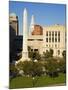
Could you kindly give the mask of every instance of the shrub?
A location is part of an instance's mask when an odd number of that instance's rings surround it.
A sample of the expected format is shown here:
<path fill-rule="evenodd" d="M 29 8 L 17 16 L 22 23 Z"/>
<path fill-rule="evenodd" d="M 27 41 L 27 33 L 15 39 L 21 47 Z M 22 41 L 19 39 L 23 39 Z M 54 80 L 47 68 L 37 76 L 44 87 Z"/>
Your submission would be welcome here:
<path fill-rule="evenodd" d="M 45 63 L 45 68 L 47 73 L 50 77 L 54 77 L 58 76 L 58 70 L 57 72 L 58 64 L 56 60 L 57 59 L 51 58 L 49 58 L 47 61 L 47 63 Z"/>

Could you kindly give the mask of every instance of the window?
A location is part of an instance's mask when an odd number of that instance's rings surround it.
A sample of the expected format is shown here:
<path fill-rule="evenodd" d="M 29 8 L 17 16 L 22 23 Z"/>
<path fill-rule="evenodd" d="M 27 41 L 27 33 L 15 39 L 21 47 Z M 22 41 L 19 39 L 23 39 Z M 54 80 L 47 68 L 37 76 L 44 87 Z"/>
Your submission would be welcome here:
<path fill-rule="evenodd" d="M 58 31 L 58 42 L 60 42 L 60 31 Z"/>
<path fill-rule="evenodd" d="M 33 51 L 33 49 L 30 50 Z"/>
<path fill-rule="evenodd" d="M 16 23 L 18 21 L 13 21 L 11 22 Z"/>
<path fill-rule="evenodd" d="M 54 42 L 54 37 L 52 37 L 52 42 Z"/>
<path fill-rule="evenodd" d="M 60 37 L 60 31 L 58 31 L 58 37 Z"/>
<path fill-rule="evenodd" d="M 51 42 L 51 38 L 49 38 L 49 42 Z"/>
<path fill-rule="evenodd" d="M 58 50 L 58 55 L 60 55 L 60 50 Z"/>
<path fill-rule="evenodd" d="M 46 31 L 46 36 L 48 36 L 48 31 Z"/>
<path fill-rule="evenodd" d="M 58 42 L 60 42 L 60 37 L 58 37 Z"/>
<path fill-rule="evenodd" d="M 49 32 L 49 36 L 51 36 L 51 32 Z"/>
<path fill-rule="evenodd" d="M 48 38 L 46 38 L 46 42 L 48 42 Z"/>
<path fill-rule="evenodd" d="M 55 31 L 55 36 L 57 36 L 57 31 Z"/>
<path fill-rule="evenodd" d="M 34 49 L 34 51 L 38 51 L 38 49 Z"/>
<path fill-rule="evenodd" d="M 54 36 L 54 31 L 52 31 L 52 36 Z"/>

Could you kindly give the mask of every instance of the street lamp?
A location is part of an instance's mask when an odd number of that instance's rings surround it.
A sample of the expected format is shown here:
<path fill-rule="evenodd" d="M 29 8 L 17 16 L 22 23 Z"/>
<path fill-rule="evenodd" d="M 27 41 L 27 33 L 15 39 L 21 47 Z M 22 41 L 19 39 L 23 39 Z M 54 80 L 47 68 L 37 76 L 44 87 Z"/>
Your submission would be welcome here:
<path fill-rule="evenodd" d="M 32 78 L 32 82 L 34 88 L 36 82 L 35 79 L 35 75 L 34 68 L 33 69 Z M 34 64 L 39 61 L 35 60 L 37 59 L 31 61 L 33 61 L 33 68 L 34 66 Z"/>
<path fill-rule="evenodd" d="M 35 77 L 32 77 L 32 83 L 34 88 L 35 83 L 35 81 L 34 83 Z"/>
<path fill-rule="evenodd" d="M 33 62 L 33 67 L 32 78 L 32 82 L 34 88 L 35 83 L 34 82 L 35 78 L 34 75 L 34 59 L 32 60 Z"/>
<path fill-rule="evenodd" d="M 36 83 L 35 78 L 34 66 L 35 63 L 38 62 L 36 58 L 35 60 L 36 55 L 37 54 L 33 53 L 32 59 L 33 65 L 33 69 L 32 76 L 32 80 L 33 88 L 35 85 L 35 81 Z"/>

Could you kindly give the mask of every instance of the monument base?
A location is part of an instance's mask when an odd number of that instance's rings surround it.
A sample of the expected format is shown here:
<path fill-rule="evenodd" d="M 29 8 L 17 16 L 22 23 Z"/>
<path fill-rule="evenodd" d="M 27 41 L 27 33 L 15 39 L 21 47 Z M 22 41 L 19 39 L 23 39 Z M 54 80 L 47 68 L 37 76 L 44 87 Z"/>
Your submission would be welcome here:
<path fill-rule="evenodd" d="M 19 62 L 30 61 L 32 60 L 30 58 L 26 59 L 23 59 L 23 56 L 21 59 L 15 62 L 15 65 L 19 63 Z"/>
<path fill-rule="evenodd" d="M 31 60 L 28 56 L 28 52 L 22 52 L 22 58 L 20 60 L 16 61 L 16 64 L 20 62 L 28 61 L 32 61 Z"/>
<path fill-rule="evenodd" d="M 27 60 L 28 60 L 28 52 L 22 52 L 22 59 Z"/>

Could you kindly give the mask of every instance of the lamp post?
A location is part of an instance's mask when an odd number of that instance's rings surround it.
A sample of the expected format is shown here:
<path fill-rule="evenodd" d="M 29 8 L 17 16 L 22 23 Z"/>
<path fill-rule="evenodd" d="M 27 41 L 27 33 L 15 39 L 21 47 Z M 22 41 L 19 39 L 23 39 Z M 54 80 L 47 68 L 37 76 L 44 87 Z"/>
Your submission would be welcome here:
<path fill-rule="evenodd" d="M 34 88 L 34 83 L 35 85 L 34 80 L 35 80 L 34 73 L 34 55 L 32 61 L 33 62 L 33 66 L 32 77 L 32 84 Z"/>
<path fill-rule="evenodd" d="M 32 77 L 32 83 L 34 88 L 35 83 L 35 81 L 34 83 L 35 77 Z"/>
<path fill-rule="evenodd" d="M 32 81 L 33 87 L 34 87 L 36 83 L 35 79 L 35 75 L 34 66 L 37 61 L 35 58 L 36 56 L 34 52 L 32 58 L 33 66 L 32 77 Z"/>
<path fill-rule="evenodd" d="M 35 79 L 35 75 L 34 68 L 34 64 L 38 61 L 33 59 L 33 68 L 32 79 L 32 83 L 34 88 L 36 82 Z"/>

